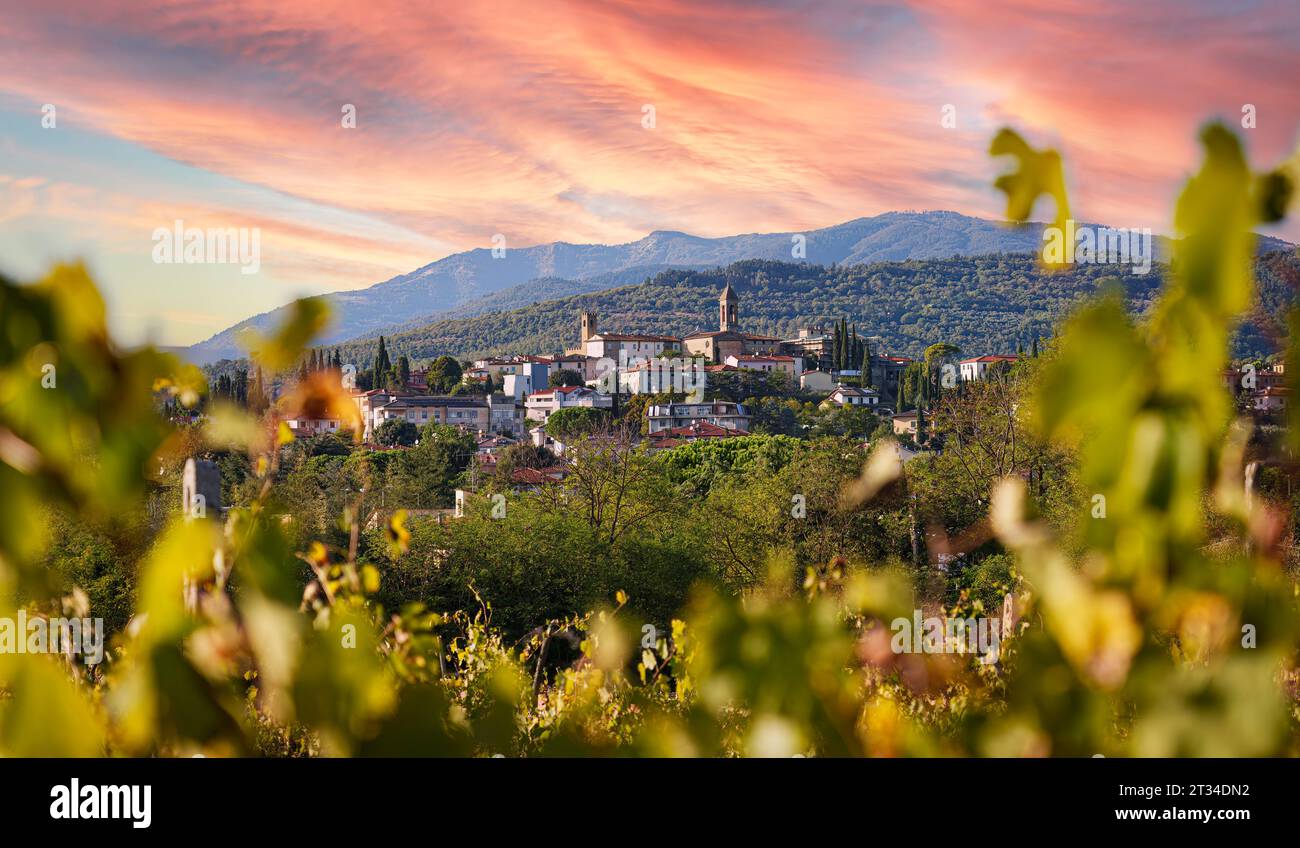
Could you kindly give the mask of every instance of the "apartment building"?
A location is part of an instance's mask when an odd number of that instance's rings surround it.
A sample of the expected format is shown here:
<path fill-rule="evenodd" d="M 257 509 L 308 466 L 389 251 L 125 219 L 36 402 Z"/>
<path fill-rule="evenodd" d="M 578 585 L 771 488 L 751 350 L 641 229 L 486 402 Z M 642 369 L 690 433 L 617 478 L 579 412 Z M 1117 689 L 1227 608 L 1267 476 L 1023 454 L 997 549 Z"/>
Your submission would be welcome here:
<path fill-rule="evenodd" d="M 568 387 L 556 387 L 531 393 L 525 401 L 525 417 L 529 420 L 545 422 L 553 412 L 563 408 L 578 407 L 586 407 L 602 409 L 611 409 L 613 404 L 613 396 L 600 393 L 584 386 L 570 386 Z"/>
<path fill-rule="evenodd" d="M 473 431 L 488 431 L 491 423 L 489 402 L 481 396 L 399 396 L 374 407 L 368 433 L 372 433 L 385 421 L 396 418 L 404 419 L 420 427 L 429 423 L 446 424 Z"/>
<path fill-rule="evenodd" d="M 748 431 L 750 424 L 750 415 L 745 405 L 727 401 L 714 401 L 703 403 L 676 403 L 649 405 L 646 411 L 649 433 L 653 434 L 660 431 L 691 426 L 705 423 L 733 430 Z"/>

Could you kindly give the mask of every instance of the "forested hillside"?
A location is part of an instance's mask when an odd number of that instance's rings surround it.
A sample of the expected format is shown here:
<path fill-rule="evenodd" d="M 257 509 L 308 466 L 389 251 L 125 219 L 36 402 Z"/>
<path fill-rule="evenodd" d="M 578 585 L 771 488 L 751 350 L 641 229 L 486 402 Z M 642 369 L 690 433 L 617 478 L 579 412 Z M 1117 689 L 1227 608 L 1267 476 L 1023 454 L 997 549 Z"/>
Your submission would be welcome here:
<path fill-rule="evenodd" d="M 1014 253 L 985 256 L 827 267 L 754 260 L 705 271 L 665 271 L 641 284 L 547 301 L 516 310 L 440 321 L 391 336 L 389 347 L 419 359 L 445 354 L 466 357 L 484 354 L 555 352 L 576 344 L 579 311 L 595 309 L 601 329 L 678 335 L 716 327 L 717 294 L 728 281 L 740 296 L 741 326 L 748 331 L 783 336 L 846 316 L 859 333 L 878 338 L 885 351 L 915 356 L 931 343 L 947 340 L 969 353 L 1010 352 L 1036 337 L 1052 336 L 1055 323 L 1108 278 L 1118 277 L 1136 314 L 1145 313 L 1161 283 L 1167 266 L 1155 265 L 1149 274 L 1116 273 L 1128 267 L 1077 265 L 1055 273 L 1044 271 L 1034 257 Z M 1300 261 L 1294 253 L 1271 252 L 1256 258 L 1260 305 L 1236 337 L 1236 355 L 1262 355 L 1276 351 L 1283 329 L 1279 323 L 1300 276 Z M 343 346 L 344 358 L 365 361 L 373 354 L 374 339 L 360 339 Z"/>

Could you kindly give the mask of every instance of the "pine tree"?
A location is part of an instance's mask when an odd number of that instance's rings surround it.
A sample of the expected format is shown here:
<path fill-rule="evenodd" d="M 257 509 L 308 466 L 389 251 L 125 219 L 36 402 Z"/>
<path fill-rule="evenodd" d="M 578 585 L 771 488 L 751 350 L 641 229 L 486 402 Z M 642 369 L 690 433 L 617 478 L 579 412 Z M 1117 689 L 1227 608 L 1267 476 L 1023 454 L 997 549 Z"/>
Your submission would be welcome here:
<path fill-rule="evenodd" d="M 397 368 L 397 374 L 400 385 L 403 389 L 408 387 L 410 380 L 410 363 L 407 356 L 404 354 L 399 357 Z"/>
<path fill-rule="evenodd" d="M 861 345 L 862 349 L 861 370 L 862 371 L 861 384 L 863 388 L 872 388 L 871 357 L 869 345 L 869 341 L 864 337 Z"/>
<path fill-rule="evenodd" d="M 1039 337 L 1035 336 L 1032 343 L 1032 357 L 1036 359 L 1039 355 Z"/>

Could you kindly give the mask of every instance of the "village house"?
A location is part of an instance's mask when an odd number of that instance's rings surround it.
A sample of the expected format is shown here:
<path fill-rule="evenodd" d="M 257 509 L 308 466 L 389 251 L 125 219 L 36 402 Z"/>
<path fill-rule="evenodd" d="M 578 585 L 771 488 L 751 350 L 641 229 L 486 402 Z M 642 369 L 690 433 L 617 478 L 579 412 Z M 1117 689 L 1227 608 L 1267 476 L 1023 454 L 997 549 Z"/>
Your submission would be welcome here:
<path fill-rule="evenodd" d="M 1018 356 L 1012 355 L 986 355 L 966 359 L 959 362 L 960 380 L 965 381 L 974 381 L 984 379 L 990 367 L 997 363 L 1013 364 L 1018 360 Z"/>
<path fill-rule="evenodd" d="M 879 393 L 869 388 L 862 388 L 840 384 L 822 401 L 822 405 L 848 406 L 874 408 L 879 405 Z"/>
<path fill-rule="evenodd" d="M 342 424 L 341 419 L 325 419 L 309 418 L 298 416 L 289 416 L 282 419 L 296 437 L 301 437 L 326 433 L 338 432 Z"/>
<path fill-rule="evenodd" d="M 1251 396 L 1251 408 L 1258 412 L 1280 412 L 1286 410 L 1291 389 L 1283 386 L 1274 386 L 1254 392 Z"/>
<path fill-rule="evenodd" d="M 646 414 L 648 425 L 647 430 L 651 434 L 667 430 L 705 423 L 728 429 L 744 431 L 748 432 L 750 424 L 750 414 L 744 405 L 728 401 L 712 401 L 704 403 L 682 403 L 654 404 L 647 407 Z"/>
<path fill-rule="evenodd" d="M 549 449 L 555 456 L 562 456 L 565 451 L 565 445 L 559 440 L 554 438 L 547 433 L 544 424 L 535 427 L 529 432 L 528 437 L 530 441 L 535 447 Z"/>
<path fill-rule="evenodd" d="M 507 358 L 490 358 L 480 359 L 473 362 L 473 368 L 465 371 L 466 376 L 472 373 L 477 376 L 488 374 L 492 376 L 494 380 L 499 382 L 504 375 L 526 373 L 530 366 L 538 364 L 538 357 L 524 356 L 516 356 Z"/>
<path fill-rule="evenodd" d="M 351 393 L 350 398 L 358 408 L 364 428 L 363 439 L 368 442 L 373 440 L 373 431 L 374 413 L 376 408 L 390 402 L 401 395 L 381 389 L 374 389 L 369 391 Z"/>
<path fill-rule="evenodd" d="M 1225 386 L 1236 395 L 1244 391 L 1256 391 L 1285 386 L 1285 364 L 1280 362 L 1272 365 L 1260 368 L 1243 367 L 1239 368 L 1226 368 L 1222 373 L 1222 378 Z"/>
<path fill-rule="evenodd" d="M 816 370 L 806 370 L 800 376 L 799 382 L 801 390 L 811 392 L 827 392 L 836 386 L 836 381 L 828 371 Z"/>
<path fill-rule="evenodd" d="M 525 403 L 525 415 L 527 419 L 545 422 L 551 414 L 563 408 L 578 407 L 585 407 L 603 409 L 612 409 L 613 397 L 584 386 L 570 386 L 568 387 L 556 387 L 534 392 L 527 397 Z"/>
<path fill-rule="evenodd" d="M 773 354 L 765 356 L 751 355 L 742 355 L 738 356 L 733 354 L 726 357 L 724 363 L 739 369 L 745 369 L 772 373 L 777 372 L 786 374 L 792 382 L 802 372 L 803 358 L 780 354 Z"/>
<path fill-rule="evenodd" d="M 619 370 L 618 375 L 619 391 L 629 394 L 679 392 L 698 390 L 702 392 L 707 385 L 707 367 L 693 362 L 684 362 L 675 358 L 670 359 L 656 358 Z M 676 367 L 683 364 L 684 368 Z"/>
<path fill-rule="evenodd" d="M 473 431 L 488 431 L 490 424 L 490 410 L 486 398 L 471 396 L 437 396 L 418 395 L 394 397 L 387 402 L 375 407 L 368 432 L 372 433 L 385 421 L 393 419 L 404 419 L 420 427 L 430 423 L 450 425 Z"/>
<path fill-rule="evenodd" d="M 664 450 L 701 440 L 711 440 L 749 435 L 745 430 L 723 427 L 702 421 L 694 424 L 656 431 L 647 437 L 646 444 L 650 451 Z"/>
<path fill-rule="evenodd" d="M 905 412 L 897 414 L 892 417 L 892 425 L 895 435 L 903 436 L 914 439 L 918 432 L 919 420 L 919 416 L 916 410 Z"/>
<path fill-rule="evenodd" d="M 486 398 L 489 409 L 489 431 L 493 433 L 500 433 L 519 434 L 523 427 L 523 408 L 512 395 L 500 393 L 493 393 Z"/>
<path fill-rule="evenodd" d="M 516 492 L 539 492 L 543 487 L 561 482 L 568 476 L 568 471 L 564 466 L 556 465 L 544 469 L 522 468 L 514 468 L 511 472 L 511 489 Z"/>
<path fill-rule="evenodd" d="M 618 362 L 622 356 L 627 360 L 656 357 L 668 350 L 681 349 L 681 340 L 675 337 L 656 335 L 602 332 L 597 332 L 597 314 L 593 311 L 586 311 L 580 315 L 580 343 L 577 348 L 566 351 L 566 357 L 580 356 L 596 360 L 604 358 Z M 598 374 L 587 378 L 594 379 Z"/>
<path fill-rule="evenodd" d="M 506 448 L 519 443 L 515 438 L 498 435 L 490 435 L 480 438 L 476 443 L 476 450 L 479 455 L 493 455 Z"/>
<path fill-rule="evenodd" d="M 896 398 L 902 374 L 912 362 L 911 358 L 896 356 L 872 354 L 870 365 L 870 383 L 872 387 L 892 397 Z"/>
<path fill-rule="evenodd" d="M 596 380 L 600 377 L 600 357 L 589 356 L 581 352 L 575 353 L 569 352 L 562 355 L 553 357 L 550 362 L 550 373 L 553 374 L 563 370 L 574 371 L 580 375 L 586 384 Z M 547 383 L 543 382 L 534 389 L 539 390 L 546 387 Z"/>
<path fill-rule="evenodd" d="M 806 367 L 814 371 L 830 371 L 833 367 L 833 357 L 834 339 L 833 335 L 826 333 L 823 327 L 800 329 L 796 338 L 783 340 L 780 345 L 784 351 L 803 357 Z"/>

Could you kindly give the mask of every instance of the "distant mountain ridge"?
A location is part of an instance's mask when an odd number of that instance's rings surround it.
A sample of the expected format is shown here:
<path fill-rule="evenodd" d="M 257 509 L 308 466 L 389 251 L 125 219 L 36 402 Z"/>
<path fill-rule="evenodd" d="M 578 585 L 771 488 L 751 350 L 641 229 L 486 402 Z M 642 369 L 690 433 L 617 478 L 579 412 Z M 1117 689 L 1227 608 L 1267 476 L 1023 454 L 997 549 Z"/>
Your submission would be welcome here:
<path fill-rule="evenodd" d="M 884 213 L 817 230 L 707 238 L 671 231 L 655 231 L 641 240 L 621 245 L 577 245 L 560 242 L 506 250 L 504 257 L 494 258 L 489 249 L 477 249 L 449 256 L 409 273 L 360 290 L 327 294 L 336 320 L 319 342 L 328 344 L 446 317 L 527 305 L 532 281 L 541 281 L 549 298 L 641 281 L 666 268 L 698 269 L 723 266 L 748 258 L 792 262 L 795 236 L 805 236 L 803 262 L 825 266 L 1005 253 L 1035 253 L 1041 245 L 1042 224 L 1010 225 L 946 211 Z M 244 328 L 270 329 L 283 319 L 285 306 L 241 322 L 188 349 L 187 356 L 199 364 L 244 355 L 236 336 Z M 516 287 L 514 295 L 492 298 Z M 575 283 L 567 289 L 561 280 Z"/>
<path fill-rule="evenodd" d="M 716 328 L 718 293 L 729 283 L 739 296 L 741 330 L 789 338 L 802 328 L 830 325 L 844 317 L 863 335 L 876 340 L 874 351 L 917 356 L 930 344 L 941 341 L 957 344 L 968 354 L 1009 353 L 1053 334 L 1059 321 L 1109 279 L 1119 279 L 1134 315 L 1144 315 L 1157 296 L 1168 266 L 1156 263 L 1147 274 L 1135 273 L 1132 266 L 1076 264 L 1056 272 L 1046 271 L 1034 256 L 1018 254 L 991 255 L 825 267 L 751 259 L 708 270 L 668 270 L 643 283 L 547 300 L 517 309 L 435 321 L 385 336 L 390 355 L 405 354 L 419 361 L 446 354 L 466 358 L 484 355 L 557 353 L 577 343 L 579 313 L 596 311 L 599 330 L 677 335 Z M 1300 287 L 1300 253 L 1266 249 L 1255 258 L 1256 302 L 1235 336 L 1233 354 L 1258 356 L 1279 350 L 1286 336 L 1285 320 Z M 352 340 L 339 347 L 344 360 L 365 364 L 373 359 L 377 342 L 371 337 Z"/>
<path fill-rule="evenodd" d="M 1043 223 L 1013 225 L 945 211 L 889 212 L 817 230 L 707 238 L 671 231 L 655 231 L 641 240 L 621 245 L 577 245 L 560 242 L 506 250 L 504 257 L 494 258 L 489 249 L 477 249 L 449 256 L 408 273 L 360 290 L 328 294 L 335 321 L 317 343 L 324 345 L 408 329 L 440 320 L 520 308 L 531 303 L 640 282 L 666 270 L 703 270 L 751 259 L 792 262 L 796 236 L 804 236 L 802 263 L 827 266 L 1000 254 L 1036 254 L 1042 246 Z M 285 306 L 241 322 L 186 350 L 186 357 L 200 364 L 245 355 L 237 336 L 244 328 L 270 329 L 284 320 Z M 1294 247 L 1277 239 L 1261 236 L 1260 253 Z M 1155 237 L 1157 258 L 1168 254 L 1168 239 Z"/>

